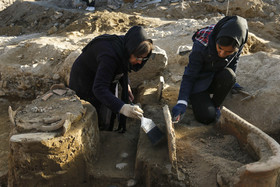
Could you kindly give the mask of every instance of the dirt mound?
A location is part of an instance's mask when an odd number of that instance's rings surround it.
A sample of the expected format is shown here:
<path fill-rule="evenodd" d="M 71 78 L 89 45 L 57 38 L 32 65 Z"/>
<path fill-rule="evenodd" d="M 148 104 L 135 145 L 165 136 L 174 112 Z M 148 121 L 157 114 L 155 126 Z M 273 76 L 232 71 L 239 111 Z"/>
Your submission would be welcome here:
<path fill-rule="evenodd" d="M 1 25 L 0 32 L 1 35 L 9 35 L 7 36 L 15 35 L 19 35 L 31 33 L 45 32 L 54 26 L 57 27 L 64 27 L 71 23 L 73 19 L 77 19 L 83 15 L 80 13 L 73 11 L 65 10 L 57 8 L 56 9 L 52 8 L 45 7 L 33 2 L 20 2 L 18 1 L 13 4 L 4 10 L 0 12 L 1 19 L 0 24 Z"/>
<path fill-rule="evenodd" d="M 247 43 L 246 43 L 242 52 L 242 54 L 256 53 L 260 51 L 268 52 L 272 52 L 273 51 L 271 47 L 263 40 L 255 36 L 254 34 L 250 33 L 248 36 L 248 38 Z"/>
<path fill-rule="evenodd" d="M 242 0 L 235 0 L 229 1 L 218 1 L 204 0 L 202 1 L 188 1 L 178 2 L 172 3 L 167 6 L 157 3 L 150 4 L 145 6 L 144 3 L 138 5 L 137 10 L 130 7 L 134 7 L 130 4 L 125 5 L 118 11 L 127 12 L 131 14 L 137 12 L 138 15 L 154 17 L 169 19 L 169 20 L 189 18 L 206 20 L 215 17 L 226 15 L 238 15 L 246 18 L 248 22 L 250 31 L 257 32 L 259 37 L 263 37 L 270 40 L 280 40 L 279 36 L 280 30 L 279 25 L 280 19 L 280 15 L 276 12 L 280 12 L 280 6 L 279 1 L 272 1 L 252 0 L 246 1 L 246 3 Z"/>
<path fill-rule="evenodd" d="M 12 4 L 15 0 L 0 0 L 0 11 L 4 10 L 4 9 Z"/>
<path fill-rule="evenodd" d="M 130 15 L 122 13 L 105 11 L 101 12 L 98 11 L 95 13 L 86 12 L 82 10 L 64 9 L 56 7 L 50 7 L 42 6 L 41 4 L 32 2 L 17 2 L 7 8 L 0 13 L 1 20 L 0 21 L 0 35 L 15 36 L 25 34 L 45 32 L 49 34 L 57 33 L 62 34 L 66 32 L 79 31 L 84 34 L 99 33 L 111 33 L 122 33 L 127 31 L 131 26 L 136 25 L 141 25 L 143 26 L 151 24 L 151 21 L 146 20 L 139 16 L 135 15 Z"/>
<path fill-rule="evenodd" d="M 131 25 L 154 26 L 158 24 L 143 17 L 147 16 L 152 17 L 164 18 L 170 20 L 186 18 L 207 19 L 223 15 L 239 15 L 248 19 L 250 30 L 258 32 L 260 36 L 270 39 L 275 39 L 280 40 L 279 34 L 280 30 L 279 23 L 280 17 L 277 13 L 280 9 L 280 5 L 273 1 L 264 2 L 260 0 L 251 0 L 245 4 L 242 0 L 233 0 L 228 6 L 227 2 L 205 1 L 201 2 L 193 1 L 171 3 L 170 5 L 166 6 L 156 3 L 146 5 L 143 3 L 135 6 L 131 3 L 124 4 L 121 8 L 116 11 L 112 11 L 107 7 L 98 7 L 96 13 L 87 12 L 80 9 L 59 8 L 53 4 L 40 1 L 31 2 L 23 1 L 24 2 L 17 1 L 2 11 L 0 13 L 1 18 L 0 23 L 0 35 L 14 36 L 31 33 L 46 32 L 49 34 L 70 32 L 75 31 L 79 31 L 84 34 L 97 33 L 109 33 L 126 32 Z"/>
<path fill-rule="evenodd" d="M 106 10 L 103 12 L 89 13 L 84 17 L 77 20 L 73 22 L 66 27 L 58 30 L 58 33 L 62 34 L 65 32 L 76 31 L 80 31 L 80 32 L 85 34 L 98 33 L 123 33 L 127 31 L 131 26 L 135 25 L 139 25 L 144 26 L 152 24 L 152 22 L 142 18 L 142 17 L 135 15 L 129 15 L 124 13 L 116 12 L 110 12 Z"/>

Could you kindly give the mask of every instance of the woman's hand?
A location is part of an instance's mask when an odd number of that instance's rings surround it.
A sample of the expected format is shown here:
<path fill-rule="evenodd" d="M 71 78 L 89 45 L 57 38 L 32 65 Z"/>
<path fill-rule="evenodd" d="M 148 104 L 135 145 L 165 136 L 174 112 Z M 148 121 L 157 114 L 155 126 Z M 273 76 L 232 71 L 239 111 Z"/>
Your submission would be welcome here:
<path fill-rule="evenodd" d="M 129 99 L 131 103 L 134 99 L 134 96 L 131 89 L 130 85 L 128 83 L 128 89 Z"/>
<path fill-rule="evenodd" d="M 137 119 L 141 119 L 143 116 L 143 111 L 138 105 L 124 104 L 120 110 L 120 113 L 128 117 Z"/>

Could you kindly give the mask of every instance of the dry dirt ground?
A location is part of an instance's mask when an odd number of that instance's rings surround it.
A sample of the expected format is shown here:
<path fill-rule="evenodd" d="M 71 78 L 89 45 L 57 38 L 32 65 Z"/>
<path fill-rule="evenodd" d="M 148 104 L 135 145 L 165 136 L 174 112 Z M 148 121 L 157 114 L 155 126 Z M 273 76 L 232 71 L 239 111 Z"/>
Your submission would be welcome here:
<path fill-rule="evenodd" d="M 178 60 L 177 50 L 180 45 L 192 45 L 191 38 L 193 32 L 206 25 L 216 23 L 227 11 L 227 2 L 221 3 L 214 1 L 191 1 L 175 2 L 168 5 L 162 5 L 158 3 L 146 5 L 140 3 L 137 8 L 133 8 L 133 3 L 126 3 L 119 9 L 113 10 L 105 6 L 97 8 L 94 13 L 75 8 L 65 7 L 46 1 L 18 1 L 11 5 L 6 1 L 1 1 L 0 24 L 0 63 L 6 65 L 20 65 L 22 75 L 11 76 L 9 83 L 1 82 L 0 87 L 5 88 L 5 83 L 15 85 L 7 92 L 0 90 L 0 138 L 1 142 L 0 149 L 0 177 L 5 175 L 8 167 L 7 163 L 9 151 L 8 141 L 10 126 L 7 110 L 9 105 L 15 109 L 20 106 L 24 106 L 33 99 L 49 90 L 51 84 L 62 82 L 67 84 L 67 75 L 62 76 L 53 69 L 60 68 L 60 66 L 71 53 L 80 49 L 95 36 L 105 33 L 112 34 L 124 34 L 132 25 L 140 25 L 144 26 L 156 45 L 165 50 L 168 57 L 168 63 L 166 70 L 162 73 L 169 88 L 163 94 L 163 98 L 160 103 L 150 102 L 155 104 L 153 109 L 149 109 L 148 101 L 142 106 L 148 117 L 152 118 L 157 124 L 164 124 L 164 118 L 158 112 L 165 103 L 171 107 L 175 104 L 185 64 Z M 186 176 L 180 186 L 216 186 L 216 173 L 221 172 L 226 172 L 230 175 L 235 169 L 254 160 L 240 148 L 235 138 L 231 136 L 222 134 L 212 126 L 204 126 L 194 121 L 190 108 L 182 123 L 175 125 L 176 133 L 178 164 L 179 170 Z M 257 73 L 265 77 L 272 76 L 264 73 L 268 69 L 276 70 L 271 78 L 272 82 L 279 82 L 280 60 L 279 53 L 280 29 L 279 0 L 249 0 L 245 2 L 241 0 L 234 0 L 229 3 L 228 15 L 236 14 L 247 18 L 251 35 L 243 54 L 248 56 L 243 59 L 249 64 L 240 66 L 249 72 L 238 71 L 241 77 L 239 81 L 247 86 L 247 91 L 254 92 L 259 84 L 266 88 L 277 87 L 280 83 L 271 85 L 264 81 L 258 80 L 259 76 L 251 77 L 257 71 L 250 73 L 251 67 L 261 69 L 262 63 L 254 64 L 259 59 L 269 58 L 274 63 L 266 66 L 263 71 Z M 245 96 L 239 95 L 229 97 L 225 103 L 231 109 L 263 130 L 277 138 L 280 131 L 279 102 L 279 89 L 269 89 L 269 93 L 259 100 L 245 102 L 238 102 Z M 8 71 L 13 72 L 13 68 L 6 70 L 0 69 L 0 81 L 4 79 Z M 118 144 L 116 149 L 121 149 L 122 144 Z M 136 123 L 132 120 L 128 126 Z M 27 68 L 33 67 L 32 72 Z M 136 137 L 139 132 L 134 131 Z M 261 106 L 267 106 L 265 110 Z M 262 115 L 265 111 L 266 115 Z"/>

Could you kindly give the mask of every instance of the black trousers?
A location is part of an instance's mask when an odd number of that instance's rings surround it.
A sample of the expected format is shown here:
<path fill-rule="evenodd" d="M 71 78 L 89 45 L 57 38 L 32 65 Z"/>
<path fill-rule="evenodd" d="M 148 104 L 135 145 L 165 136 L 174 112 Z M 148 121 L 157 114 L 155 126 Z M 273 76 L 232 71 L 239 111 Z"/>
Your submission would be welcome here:
<path fill-rule="evenodd" d="M 232 69 L 228 68 L 226 68 L 221 71 L 216 73 L 210 86 L 206 91 L 201 92 L 193 94 L 190 97 L 190 102 L 192 106 L 193 112 L 196 119 L 198 121 L 204 124 L 208 124 L 212 122 L 216 119 L 216 108 L 221 106 L 222 103 L 225 99 L 227 95 L 231 90 L 236 81 L 236 76 Z M 211 94 L 213 94 L 212 98 Z"/>
<path fill-rule="evenodd" d="M 82 0 L 85 1 L 87 4 L 87 6 L 94 6 L 95 4 L 95 0 Z"/>

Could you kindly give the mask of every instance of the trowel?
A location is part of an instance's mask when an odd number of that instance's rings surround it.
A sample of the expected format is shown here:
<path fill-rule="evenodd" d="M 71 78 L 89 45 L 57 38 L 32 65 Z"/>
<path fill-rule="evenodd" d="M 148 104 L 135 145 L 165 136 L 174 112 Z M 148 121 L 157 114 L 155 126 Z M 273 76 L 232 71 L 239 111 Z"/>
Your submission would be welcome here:
<path fill-rule="evenodd" d="M 155 145 L 160 142 L 160 141 L 163 137 L 163 133 L 159 128 L 159 127 L 155 125 L 155 124 L 151 119 L 147 118 L 146 119 L 143 115 L 141 118 L 141 127 L 147 135 L 152 144 Z"/>

